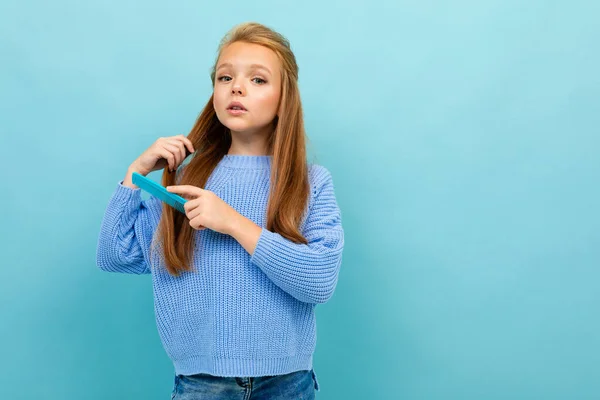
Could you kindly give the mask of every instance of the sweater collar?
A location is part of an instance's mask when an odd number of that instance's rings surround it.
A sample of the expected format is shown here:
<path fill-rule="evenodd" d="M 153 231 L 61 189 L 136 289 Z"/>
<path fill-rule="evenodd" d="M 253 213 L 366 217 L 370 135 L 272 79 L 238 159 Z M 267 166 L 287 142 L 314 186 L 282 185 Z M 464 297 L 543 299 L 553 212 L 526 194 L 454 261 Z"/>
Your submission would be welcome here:
<path fill-rule="evenodd" d="M 226 166 L 231 168 L 244 169 L 269 169 L 271 166 L 273 156 L 267 155 L 233 155 L 225 154 L 221 161 L 221 165 Z"/>

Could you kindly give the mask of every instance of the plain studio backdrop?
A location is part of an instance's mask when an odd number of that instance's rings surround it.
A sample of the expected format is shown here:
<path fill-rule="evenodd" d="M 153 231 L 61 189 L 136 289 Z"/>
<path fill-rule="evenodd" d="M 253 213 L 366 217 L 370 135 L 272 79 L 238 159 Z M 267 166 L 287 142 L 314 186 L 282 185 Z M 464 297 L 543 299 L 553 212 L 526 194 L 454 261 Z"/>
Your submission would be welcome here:
<path fill-rule="evenodd" d="M 600 392 L 600 215 L 600 77 L 600 6 L 594 1 L 306 1 L 207 2 L 12 0 L 0 4 L 0 148 L 1 152 L 0 389 L 1 399 L 167 399 L 173 386 L 173 368 L 160 343 L 154 320 L 151 277 L 105 273 L 95 266 L 96 243 L 103 213 L 112 193 L 130 163 L 158 137 L 188 133 L 211 92 L 209 73 L 220 38 L 237 23 L 257 20 L 288 36 L 297 57 L 311 160 L 331 170 L 345 231 L 345 249 L 337 289 L 331 301 L 317 307 L 318 337 L 314 365 L 321 387 L 318 399 L 597 399 Z"/>

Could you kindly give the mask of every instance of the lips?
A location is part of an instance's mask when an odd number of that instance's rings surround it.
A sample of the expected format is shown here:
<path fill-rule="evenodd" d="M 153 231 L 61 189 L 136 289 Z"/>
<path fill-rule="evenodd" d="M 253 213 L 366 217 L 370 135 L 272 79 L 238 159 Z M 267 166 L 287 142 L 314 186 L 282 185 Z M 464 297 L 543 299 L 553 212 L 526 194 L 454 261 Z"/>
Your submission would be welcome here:
<path fill-rule="evenodd" d="M 242 103 L 238 102 L 231 102 L 227 108 L 227 110 L 234 110 L 243 111 L 247 111 L 247 110 Z"/>

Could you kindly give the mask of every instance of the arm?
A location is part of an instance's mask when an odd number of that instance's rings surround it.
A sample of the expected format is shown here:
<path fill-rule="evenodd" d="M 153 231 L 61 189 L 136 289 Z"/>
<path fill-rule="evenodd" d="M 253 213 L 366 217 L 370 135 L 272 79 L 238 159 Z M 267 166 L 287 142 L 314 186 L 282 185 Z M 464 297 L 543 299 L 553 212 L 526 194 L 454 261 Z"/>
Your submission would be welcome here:
<path fill-rule="evenodd" d="M 97 245 L 96 262 L 98 267 L 103 271 L 139 274 L 150 273 L 150 269 L 144 257 L 144 249 L 149 248 L 153 231 L 151 221 L 156 222 L 160 217 L 161 206 L 158 200 L 153 197 L 146 201 L 141 200 L 141 190 L 131 183 L 131 172 L 128 172 L 126 178 L 118 184 L 107 206 L 102 222 Z"/>
<path fill-rule="evenodd" d="M 344 237 L 341 221 L 341 213 L 336 201 L 331 174 L 321 166 L 316 174 L 314 186 L 317 192 L 304 225 L 303 233 L 309 244 L 297 244 L 276 233 L 260 227 L 250 220 L 240 215 L 231 226 L 230 234 L 251 254 L 251 262 L 258 266 L 276 285 L 300 301 L 314 304 L 327 302 L 333 294 L 337 281 L 342 259 Z"/>

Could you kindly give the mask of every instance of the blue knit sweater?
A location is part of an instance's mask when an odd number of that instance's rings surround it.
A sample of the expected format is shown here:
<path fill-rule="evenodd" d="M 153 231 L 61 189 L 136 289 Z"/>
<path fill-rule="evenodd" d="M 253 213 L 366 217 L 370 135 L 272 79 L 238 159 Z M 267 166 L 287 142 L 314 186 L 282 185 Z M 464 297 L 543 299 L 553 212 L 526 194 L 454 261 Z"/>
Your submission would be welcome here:
<path fill-rule="evenodd" d="M 194 271 L 174 277 L 167 272 L 153 239 L 162 211 L 162 203 L 151 195 L 148 200 L 142 200 L 140 188 L 132 189 L 119 182 L 109 202 L 102 221 L 97 248 L 97 266 L 104 271 L 152 275 L 156 323 L 161 341 L 178 374 L 190 375 L 200 373 L 232 377 L 276 375 L 311 369 L 316 342 L 315 305 L 329 300 L 335 289 L 341 264 L 344 240 L 340 210 L 337 204 L 331 175 L 327 168 L 309 163 L 310 198 L 300 229 L 309 244 L 297 244 L 265 228 L 272 156 L 225 155 L 207 181 L 205 189 L 212 191 L 238 212 L 263 228 L 252 257 L 233 237 L 208 229 L 195 232 L 198 250 L 194 254 Z"/>

